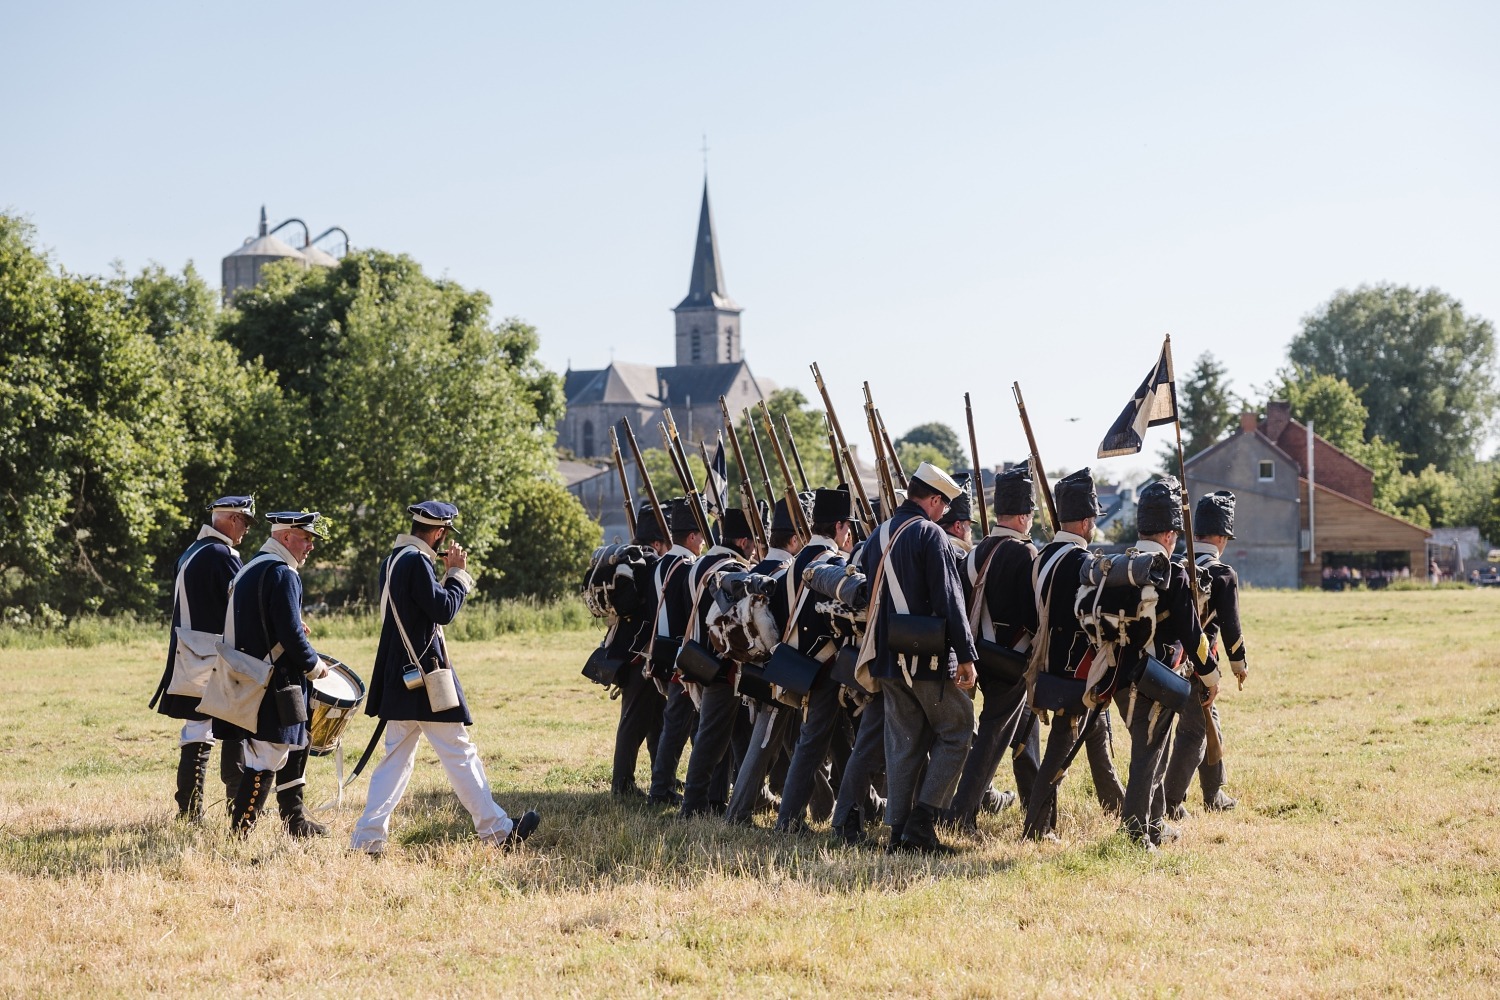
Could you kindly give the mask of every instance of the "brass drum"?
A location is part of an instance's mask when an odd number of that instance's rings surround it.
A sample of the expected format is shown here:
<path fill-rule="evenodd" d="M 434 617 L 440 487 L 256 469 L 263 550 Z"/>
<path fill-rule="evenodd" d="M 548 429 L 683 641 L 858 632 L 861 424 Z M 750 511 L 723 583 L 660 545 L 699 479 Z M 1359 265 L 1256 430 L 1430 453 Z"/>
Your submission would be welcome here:
<path fill-rule="evenodd" d="M 361 678 L 342 662 L 327 656 L 321 656 L 329 669 L 326 675 L 313 681 L 311 694 L 312 714 L 309 724 L 309 753 L 314 756 L 328 755 L 339 746 L 344 729 L 363 701 L 366 695 L 366 687 Z"/>

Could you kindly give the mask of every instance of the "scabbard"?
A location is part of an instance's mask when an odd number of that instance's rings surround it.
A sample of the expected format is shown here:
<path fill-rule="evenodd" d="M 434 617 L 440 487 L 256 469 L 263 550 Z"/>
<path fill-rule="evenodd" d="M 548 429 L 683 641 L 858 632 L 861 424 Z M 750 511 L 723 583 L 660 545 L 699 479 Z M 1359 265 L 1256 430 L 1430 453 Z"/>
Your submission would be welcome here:
<path fill-rule="evenodd" d="M 370 759 L 382 735 L 386 725 L 386 719 L 379 719 L 367 745 L 345 784 L 349 784 L 359 775 Z"/>

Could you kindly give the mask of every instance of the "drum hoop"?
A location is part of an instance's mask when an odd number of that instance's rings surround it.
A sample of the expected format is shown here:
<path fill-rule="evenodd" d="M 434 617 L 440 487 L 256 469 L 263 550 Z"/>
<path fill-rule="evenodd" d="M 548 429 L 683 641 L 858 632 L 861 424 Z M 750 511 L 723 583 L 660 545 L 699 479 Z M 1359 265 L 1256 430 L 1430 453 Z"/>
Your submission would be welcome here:
<path fill-rule="evenodd" d="M 347 709 L 357 708 L 368 694 L 364 681 L 347 665 L 331 657 L 323 656 L 324 661 L 329 665 L 330 672 L 336 672 L 352 683 L 356 693 L 352 698 L 335 696 L 318 689 L 314 683 L 310 696 L 311 700 L 332 708 Z"/>

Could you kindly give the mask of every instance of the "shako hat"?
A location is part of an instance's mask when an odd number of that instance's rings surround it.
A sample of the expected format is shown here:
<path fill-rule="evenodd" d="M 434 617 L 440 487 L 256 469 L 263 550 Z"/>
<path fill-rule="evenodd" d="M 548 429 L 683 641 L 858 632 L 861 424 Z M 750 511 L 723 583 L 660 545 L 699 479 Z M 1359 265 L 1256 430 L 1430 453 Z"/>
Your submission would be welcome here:
<path fill-rule="evenodd" d="M 670 511 L 668 518 L 670 530 L 674 533 L 699 530 L 699 526 L 691 505 L 686 497 L 676 497 L 669 501 Z"/>
<path fill-rule="evenodd" d="M 1139 534 L 1148 535 L 1168 531 L 1179 531 L 1183 529 L 1182 496 L 1181 483 L 1174 477 L 1168 476 L 1150 483 L 1141 490 L 1138 496 L 1137 529 Z"/>
<path fill-rule="evenodd" d="M 952 498 L 948 510 L 938 521 L 938 525 L 947 525 L 963 522 L 970 522 L 974 520 L 972 499 L 969 491 L 970 479 L 969 474 L 960 474 L 952 478 L 961 487 L 961 491 L 957 496 Z"/>
<path fill-rule="evenodd" d="M 845 486 L 837 488 L 819 488 L 813 491 L 812 514 L 810 521 L 813 524 L 829 524 L 840 521 L 850 521 L 854 519 L 853 501 L 851 493 Z"/>
<path fill-rule="evenodd" d="M 1234 516 L 1237 498 L 1230 490 L 1220 490 L 1203 496 L 1195 507 L 1193 518 L 1193 527 L 1195 535 L 1202 537 L 1220 535 L 1233 539 Z"/>
<path fill-rule="evenodd" d="M 743 509 L 739 508 L 726 508 L 720 523 L 720 534 L 725 540 L 754 537 L 754 533 Z"/>
<path fill-rule="evenodd" d="M 640 504 L 636 517 L 636 531 L 634 540 L 636 543 L 648 545 L 654 542 L 670 542 L 669 538 L 663 537 L 655 513 L 655 509 L 650 501 L 645 501 Z"/>
<path fill-rule="evenodd" d="M 997 516 L 1006 516 L 1030 514 L 1035 511 L 1034 492 L 1034 484 L 1030 469 L 1029 459 L 1012 466 L 995 477 L 994 486 L 994 510 Z"/>
<path fill-rule="evenodd" d="M 1095 485 L 1089 468 L 1085 467 L 1065 477 L 1057 482 L 1054 489 L 1054 498 L 1059 522 L 1077 521 L 1102 515 L 1105 511 L 1099 506 Z"/>
<path fill-rule="evenodd" d="M 792 532 L 797 529 L 787 504 L 787 499 L 783 497 L 775 502 L 771 522 L 771 532 Z M 804 516 L 811 520 L 807 502 L 802 494 L 799 494 L 798 499 L 803 511 Z"/>
<path fill-rule="evenodd" d="M 272 534 L 297 528 L 301 529 L 318 538 L 327 538 L 326 533 L 319 528 L 322 515 L 318 512 L 291 511 L 269 513 L 264 516 L 270 524 Z"/>

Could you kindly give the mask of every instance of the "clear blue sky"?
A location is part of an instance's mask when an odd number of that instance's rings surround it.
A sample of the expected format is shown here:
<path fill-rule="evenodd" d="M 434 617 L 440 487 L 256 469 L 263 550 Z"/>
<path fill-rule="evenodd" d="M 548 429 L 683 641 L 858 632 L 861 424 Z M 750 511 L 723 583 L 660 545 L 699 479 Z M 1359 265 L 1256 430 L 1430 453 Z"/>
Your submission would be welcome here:
<path fill-rule="evenodd" d="M 1204 349 L 1226 361 L 1241 392 L 1269 380 L 1303 316 L 1340 288 L 1382 280 L 1442 288 L 1487 318 L 1500 319 L 1500 58 L 1500 4 L 1263 2 L 1258 4 L 294 4 L 230 5 L 12 4 L 0 9 L 7 97 L 0 105 L 0 206 L 29 216 L 60 265 L 85 272 L 192 261 L 216 284 L 220 258 L 253 232 L 258 210 L 347 228 L 355 243 L 411 254 L 431 272 L 489 292 L 498 316 L 517 315 L 539 327 L 544 360 L 557 369 L 672 360 L 671 308 L 686 291 L 702 174 L 700 134 L 708 132 L 710 182 L 728 288 L 744 307 L 744 349 L 757 374 L 813 392 L 807 362 L 820 360 L 847 423 L 855 423 L 859 380 L 869 378 L 894 433 L 931 418 L 962 426 L 962 392 L 974 393 L 986 464 L 1023 453 L 1008 384 L 1021 380 L 1049 467 L 1091 465 L 1108 475 L 1146 467 L 1140 459 L 1092 460 L 1098 441 L 1171 332 L 1181 375 Z"/>

